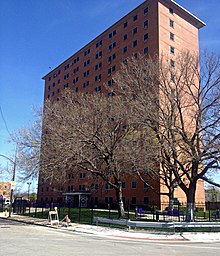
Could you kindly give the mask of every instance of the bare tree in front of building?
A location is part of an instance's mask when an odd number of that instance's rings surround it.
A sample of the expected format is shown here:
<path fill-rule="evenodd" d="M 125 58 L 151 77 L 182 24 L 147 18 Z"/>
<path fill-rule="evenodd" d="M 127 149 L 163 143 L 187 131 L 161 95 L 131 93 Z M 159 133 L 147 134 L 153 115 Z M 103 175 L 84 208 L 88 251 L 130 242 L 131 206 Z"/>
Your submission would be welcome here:
<path fill-rule="evenodd" d="M 28 127 L 24 127 L 17 130 L 12 134 L 10 140 L 16 144 L 16 168 L 19 169 L 19 178 L 23 180 L 28 180 L 33 178 L 37 178 L 39 173 L 40 159 L 41 138 L 42 128 L 42 108 L 35 108 L 34 111 L 35 119 L 33 123 Z"/>
<path fill-rule="evenodd" d="M 166 168 L 161 168 L 160 177 L 164 182 L 168 189 L 175 183 L 183 190 L 186 195 L 187 201 L 187 208 L 186 221 L 193 221 L 195 202 L 195 194 L 198 180 L 202 179 L 208 182 L 214 183 L 207 178 L 207 174 L 214 170 L 219 171 L 219 163 L 220 151 L 219 140 L 220 136 L 219 132 L 220 122 L 219 110 L 220 88 L 220 58 L 215 54 L 203 54 L 201 61 L 197 56 L 187 52 L 183 52 L 171 60 L 163 56 L 159 59 L 146 59 L 143 55 L 137 58 L 133 58 L 122 65 L 122 69 L 115 78 L 117 84 L 128 97 L 130 102 L 133 103 L 133 111 L 138 123 L 144 124 L 153 131 L 160 146 L 161 156 L 161 165 Z M 167 180 L 171 176 L 171 182 Z"/>
<path fill-rule="evenodd" d="M 75 172 L 83 170 L 99 177 L 112 187 L 115 191 L 118 205 L 119 217 L 123 216 L 124 212 L 122 188 L 122 178 L 127 175 L 132 175 L 135 169 L 142 169 L 152 163 L 144 157 L 147 154 L 150 137 L 147 133 L 135 125 L 131 116 L 131 107 L 121 96 L 113 97 L 107 97 L 103 94 L 96 94 L 85 97 L 78 95 L 77 99 L 74 99 L 71 94 L 67 93 L 64 100 L 54 103 L 49 102 L 45 105 L 44 122 L 45 125 L 42 143 L 42 154 L 41 169 L 42 175 L 51 179 L 64 179 L 68 171 Z M 152 147 L 151 154 L 155 156 L 153 148 L 153 143 L 151 142 Z"/>

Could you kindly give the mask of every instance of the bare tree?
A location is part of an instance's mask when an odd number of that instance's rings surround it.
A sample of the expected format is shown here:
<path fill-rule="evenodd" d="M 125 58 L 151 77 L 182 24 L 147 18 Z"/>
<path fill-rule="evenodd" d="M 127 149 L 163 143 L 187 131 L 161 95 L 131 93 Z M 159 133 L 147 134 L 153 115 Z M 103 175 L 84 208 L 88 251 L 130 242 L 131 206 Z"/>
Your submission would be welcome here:
<path fill-rule="evenodd" d="M 122 177 L 125 175 L 132 175 L 136 169 L 142 169 L 147 166 L 149 166 L 151 162 L 145 158 L 149 143 L 150 137 L 146 131 L 135 125 L 131 116 L 131 107 L 121 96 L 113 97 L 107 97 L 103 94 L 96 94 L 85 97 L 77 95 L 77 99 L 73 99 L 71 94 L 67 93 L 65 99 L 56 103 L 46 102 L 44 114 L 44 132 L 42 144 L 41 174 L 51 179 L 65 179 L 66 175 L 70 170 L 76 172 L 80 170 L 84 170 L 100 178 L 110 185 L 115 190 L 118 206 L 119 217 L 124 216 L 124 209 L 122 197 Z"/>
<path fill-rule="evenodd" d="M 210 171 L 219 170 L 219 136 L 220 118 L 219 114 L 220 82 L 220 57 L 215 54 L 204 54 L 201 60 L 195 55 L 188 52 L 183 52 L 171 60 L 163 56 L 159 59 L 146 58 L 142 56 L 128 60 L 127 63 L 122 64 L 122 68 L 116 76 L 115 81 L 118 86 L 128 97 L 131 105 L 133 101 L 133 111 L 138 123 L 144 124 L 153 131 L 160 146 L 161 160 L 162 169 L 161 167 L 160 177 L 169 190 L 174 184 L 178 184 L 186 195 L 187 201 L 187 212 L 186 221 L 192 221 L 194 212 L 196 187 L 198 179 L 202 179 L 212 183 L 205 175 Z"/>
<path fill-rule="evenodd" d="M 35 108 L 34 111 L 35 117 L 35 121 L 29 126 L 31 127 L 21 128 L 17 130 L 12 134 L 11 133 L 11 138 L 12 142 L 16 143 L 17 147 L 16 165 L 19 170 L 19 178 L 23 180 L 29 180 L 30 178 L 34 178 L 38 177 L 40 160 L 41 137 L 42 129 L 42 109 L 40 108 Z"/>

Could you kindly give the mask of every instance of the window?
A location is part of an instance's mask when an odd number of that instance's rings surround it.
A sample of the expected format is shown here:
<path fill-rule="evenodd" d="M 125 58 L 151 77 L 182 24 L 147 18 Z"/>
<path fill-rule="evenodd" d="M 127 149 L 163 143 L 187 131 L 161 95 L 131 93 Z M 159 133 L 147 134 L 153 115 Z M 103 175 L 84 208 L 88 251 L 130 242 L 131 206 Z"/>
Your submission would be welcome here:
<path fill-rule="evenodd" d="M 67 70 L 69 68 L 69 64 L 68 64 L 64 66 L 64 70 Z"/>
<path fill-rule="evenodd" d="M 122 182 L 122 189 L 125 189 L 126 187 L 126 183 L 124 182 Z"/>
<path fill-rule="evenodd" d="M 48 81 L 51 81 L 51 77 L 50 78 L 49 76 Z"/>
<path fill-rule="evenodd" d="M 68 79 L 69 77 L 69 73 L 68 73 L 64 75 L 64 80 Z"/>
<path fill-rule="evenodd" d="M 136 34 L 138 32 L 138 28 L 136 26 L 133 30 L 133 34 Z"/>
<path fill-rule="evenodd" d="M 134 40 L 132 44 L 134 48 L 135 47 L 136 47 L 138 42 L 137 41 L 136 39 L 135 42 Z"/>
<path fill-rule="evenodd" d="M 91 184 L 91 189 L 94 190 L 98 190 L 98 184 Z"/>
<path fill-rule="evenodd" d="M 170 81 L 174 83 L 175 83 L 175 75 L 171 73 L 171 77 Z"/>
<path fill-rule="evenodd" d="M 90 49 L 88 49 L 84 52 L 84 56 L 86 56 L 90 54 Z"/>
<path fill-rule="evenodd" d="M 81 185 L 80 183 L 79 187 L 79 191 L 85 191 L 86 190 L 85 185 Z"/>
<path fill-rule="evenodd" d="M 170 27 L 173 28 L 174 28 L 174 21 L 170 19 Z"/>
<path fill-rule="evenodd" d="M 114 43 L 110 44 L 108 49 L 111 50 L 116 47 L 116 42 L 112 42 Z"/>
<path fill-rule="evenodd" d="M 144 21 L 144 25 L 143 23 L 145 29 L 148 28 L 148 20 Z"/>
<path fill-rule="evenodd" d="M 96 44 L 96 48 L 97 48 L 102 45 L 102 40 L 98 41 Z"/>
<path fill-rule="evenodd" d="M 116 95 L 117 94 L 113 91 L 109 92 L 108 93 L 108 97 L 112 97 Z"/>
<path fill-rule="evenodd" d="M 171 67 L 175 67 L 175 61 L 171 60 L 170 61 L 170 65 Z"/>
<path fill-rule="evenodd" d="M 95 93 L 96 92 L 100 92 L 101 90 L 101 86 L 98 86 L 94 88 Z"/>
<path fill-rule="evenodd" d="M 55 87 L 55 81 L 53 84 L 53 87 Z"/>
<path fill-rule="evenodd" d="M 148 197 L 144 197 L 144 204 L 147 205 L 149 204 L 149 198 Z"/>
<path fill-rule="evenodd" d="M 74 74 L 75 74 L 79 71 L 79 67 L 75 67 L 77 68 L 74 68 L 73 73 Z"/>
<path fill-rule="evenodd" d="M 101 69 L 102 66 L 102 62 L 101 62 L 97 64 L 96 63 L 95 70 L 97 70 Z"/>
<path fill-rule="evenodd" d="M 124 28 L 126 28 L 128 26 L 128 22 L 125 22 L 124 24 Z"/>
<path fill-rule="evenodd" d="M 80 175 L 80 179 L 82 179 L 86 177 L 86 173 L 85 172 L 81 172 Z"/>
<path fill-rule="evenodd" d="M 70 186 L 68 186 L 68 192 L 73 192 L 74 190 L 74 186 L 72 185 Z"/>
<path fill-rule="evenodd" d="M 108 62 L 110 65 L 111 61 L 112 61 L 116 58 L 116 54 L 115 53 L 113 54 L 112 55 L 108 57 Z"/>
<path fill-rule="evenodd" d="M 78 57 L 73 60 L 72 65 L 73 65 L 79 61 L 80 59 L 79 55 Z"/>
<path fill-rule="evenodd" d="M 113 188 L 112 187 L 110 184 L 106 183 L 105 184 L 105 190 L 109 190 Z"/>
<path fill-rule="evenodd" d="M 172 33 L 170 33 L 170 40 L 174 41 L 174 34 Z"/>
<path fill-rule="evenodd" d="M 148 34 L 147 32 L 144 36 L 144 41 L 148 40 Z"/>
<path fill-rule="evenodd" d="M 101 79 L 101 74 L 97 75 L 95 77 L 95 82 L 102 80 Z"/>
<path fill-rule="evenodd" d="M 131 203 L 132 205 L 136 205 L 136 197 L 132 197 Z"/>
<path fill-rule="evenodd" d="M 50 91 L 50 86 L 48 86 L 48 91 Z"/>
<path fill-rule="evenodd" d="M 170 53 L 173 54 L 175 53 L 175 48 L 172 46 L 170 46 Z"/>
<path fill-rule="evenodd" d="M 89 86 L 89 81 L 83 83 L 83 88 L 87 88 L 85 87 Z"/>
<path fill-rule="evenodd" d="M 133 17 L 133 21 L 136 21 L 138 19 L 138 15 L 136 15 Z"/>
<path fill-rule="evenodd" d="M 73 84 L 77 83 L 78 81 L 78 77 L 77 77 L 73 79 Z"/>
<path fill-rule="evenodd" d="M 68 83 L 66 83 L 65 85 L 64 83 L 64 87 L 63 85 L 64 89 L 68 88 Z"/>
<path fill-rule="evenodd" d="M 116 35 L 116 30 L 112 31 L 114 32 L 109 33 L 109 38 L 111 38 Z"/>
<path fill-rule="evenodd" d="M 131 186 L 132 189 L 136 189 L 137 187 L 136 181 L 132 181 Z"/>
<path fill-rule="evenodd" d="M 126 53 L 128 49 L 126 45 L 123 49 L 123 52 Z"/>
<path fill-rule="evenodd" d="M 109 79 L 111 80 L 108 80 L 107 85 L 110 86 L 114 84 L 115 83 L 113 79 Z"/>
<path fill-rule="evenodd" d="M 124 41 L 127 40 L 128 37 L 126 33 L 124 36 Z"/>
<path fill-rule="evenodd" d="M 88 60 L 84 62 L 84 67 L 85 67 L 90 64 L 90 60 L 88 58 Z"/>
<path fill-rule="evenodd" d="M 144 190 L 147 190 L 149 186 L 148 187 L 147 183 L 143 183 L 143 186 Z"/>
<path fill-rule="evenodd" d="M 170 14 L 174 14 L 174 12 L 173 8 L 169 8 L 169 12 Z"/>
<path fill-rule="evenodd" d="M 113 204 L 113 197 L 105 197 L 105 203 L 108 204 Z"/>
<path fill-rule="evenodd" d="M 98 51 L 100 52 L 96 53 L 96 57 L 95 55 L 96 59 L 103 57 L 102 56 L 102 51 Z"/>
<path fill-rule="evenodd" d="M 115 66 L 112 66 L 112 67 L 108 69 L 108 75 L 109 75 L 115 71 L 116 70 Z"/>
<path fill-rule="evenodd" d="M 145 16 L 148 12 L 148 8 L 147 6 L 144 10 L 144 14 Z"/>
<path fill-rule="evenodd" d="M 58 84 L 60 84 L 60 78 L 58 81 Z"/>
<path fill-rule="evenodd" d="M 84 77 L 90 76 L 89 75 L 89 70 L 88 70 L 84 72 Z"/>
<path fill-rule="evenodd" d="M 60 93 L 60 89 L 58 87 L 57 92 L 58 93 Z"/>
<path fill-rule="evenodd" d="M 148 54 L 148 47 L 145 47 L 144 50 L 144 54 Z"/>
<path fill-rule="evenodd" d="M 77 93 L 78 91 L 78 87 L 76 87 L 73 91 L 73 93 Z"/>

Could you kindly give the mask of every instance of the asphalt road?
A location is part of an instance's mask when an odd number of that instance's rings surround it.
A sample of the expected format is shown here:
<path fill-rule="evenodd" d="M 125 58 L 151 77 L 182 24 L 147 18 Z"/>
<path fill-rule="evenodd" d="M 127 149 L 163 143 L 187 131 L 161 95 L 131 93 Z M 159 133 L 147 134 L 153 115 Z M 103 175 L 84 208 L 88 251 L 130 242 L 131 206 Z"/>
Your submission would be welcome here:
<path fill-rule="evenodd" d="M 0 255 L 15 256 L 45 256 L 49 255 L 54 256 L 67 256 L 71 255 L 78 256 L 107 256 L 111 255 L 124 256 L 145 256 L 143 255 L 152 256 L 158 255 L 167 256 L 199 255 L 214 256 L 220 255 L 220 243 L 203 243 L 181 242 L 175 242 L 141 241 L 98 236 L 53 229 L 52 228 L 30 225 L 7 220 L 0 219 Z"/>

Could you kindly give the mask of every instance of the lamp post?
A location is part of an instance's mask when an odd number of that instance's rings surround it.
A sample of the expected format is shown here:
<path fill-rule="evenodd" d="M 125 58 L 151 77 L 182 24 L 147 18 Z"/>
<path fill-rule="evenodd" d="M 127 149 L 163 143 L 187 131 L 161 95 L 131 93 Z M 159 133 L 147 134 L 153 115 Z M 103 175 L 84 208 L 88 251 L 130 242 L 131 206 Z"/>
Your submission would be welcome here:
<path fill-rule="evenodd" d="M 10 158 L 4 155 L 0 154 L 0 156 L 6 159 L 12 163 L 13 165 L 13 171 L 11 185 L 10 201 L 9 212 L 9 217 L 11 217 L 12 210 L 12 206 L 13 194 L 15 186 L 15 176 L 16 172 L 17 158 L 17 143 L 16 146 L 14 160 L 13 160 Z"/>
<path fill-rule="evenodd" d="M 27 182 L 28 186 L 28 200 L 29 202 L 30 189 L 31 182 Z"/>

